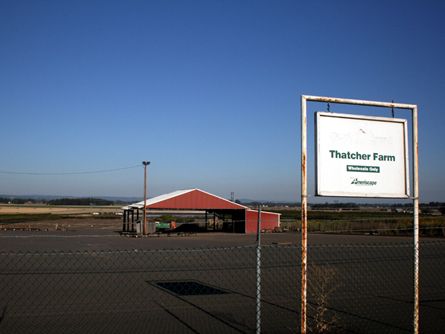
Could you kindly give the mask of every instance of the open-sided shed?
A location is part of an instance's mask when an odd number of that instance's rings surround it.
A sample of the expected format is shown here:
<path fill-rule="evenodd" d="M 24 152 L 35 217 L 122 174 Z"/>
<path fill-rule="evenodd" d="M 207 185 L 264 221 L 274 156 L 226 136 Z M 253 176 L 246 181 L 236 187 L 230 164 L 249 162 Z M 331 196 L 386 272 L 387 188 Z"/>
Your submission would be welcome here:
<path fill-rule="evenodd" d="M 257 229 L 258 213 L 243 205 L 228 200 L 213 194 L 195 188 L 195 189 L 180 190 L 152 198 L 146 200 L 146 208 L 148 212 L 155 210 L 170 211 L 185 211 L 187 210 L 200 211 L 205 213 L 206 226 L 211 230 L 212 224 L 208 222 L 208 216 L 213 217 L 213 230 L 215 230 L 215 218 L 217 217 L 223 222 L 221 230 L 226 232 L 245 233 L 256 233 Z M 141 219 L 144 205 L 144 200 L 130 205 L 123 208 L 123 230 L 128 232 L 130 224 Z M 262 230 L 272 230 L 280 226 L 280 214 L 262 211 L 261 215 L 262 225 Z"/>

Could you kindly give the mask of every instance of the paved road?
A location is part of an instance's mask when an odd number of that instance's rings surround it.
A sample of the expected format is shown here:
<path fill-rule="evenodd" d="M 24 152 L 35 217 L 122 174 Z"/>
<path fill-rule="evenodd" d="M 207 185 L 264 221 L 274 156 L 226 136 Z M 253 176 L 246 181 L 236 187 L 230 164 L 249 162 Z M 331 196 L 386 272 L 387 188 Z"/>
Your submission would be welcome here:
<path fill-rule="evenodd" d="M 249 245 L 256 243 L 256 235 L 251 235 L 224 233 L 210 233 L 175 235 L 168 236 L 164 234 L 159 236 L 154 236 L 139 238 L 121 236 L 117 231 L 106 229 L 93 229 L 88 231 L 74 232 L 38 232 L 16 231 L 0 231 L 0 251 L 23 251 L 66 250 L 100 250 L 123 249 L 149 249 L 182 248 L 213 247 Z M 356 235 L 309 234 L 308 245 L 346 244 L 393 243 L 410 242 L 413 238 L 405 237 L 384 237 L 378 236 Z M 262 238 L 263 244 L 293 244 L 298 245 L 300 241 L 300 234 L 294 233 L 265 233 Z"/>
<path fill-rule="evenodd" d="M 144 333 L 151 332 L 174 333 L 255 333 L 256 253 L 253 236 L 217 234 L 135 239 L 122 237 L 108 231 L 92 231 L 81 236 L 67 233 L 52 234 L 48 233 L 6 232 L 0 234 L 0 247 L 14 252 L 0 252 L 0 333 Z M 317 324 L 327 324 L 334 332 L 359 333 L 406 333 L 411 331 L 412 307 L 412 247 L 410 238 L 393 238 L 370 236 L 313 235 L 309 236 L 309 314 L 311 327 L 315 330 Z M 282 333 L 299 332 L 299 251 L 297 234 L 264 234 L 262 254 L 262 328 L 264 333 Z M 423 243 L 421 250 L 422 303 L 421 324 L 424 333 L 441 333 L 445 325 L 445 241 L 430 240 Z"/>

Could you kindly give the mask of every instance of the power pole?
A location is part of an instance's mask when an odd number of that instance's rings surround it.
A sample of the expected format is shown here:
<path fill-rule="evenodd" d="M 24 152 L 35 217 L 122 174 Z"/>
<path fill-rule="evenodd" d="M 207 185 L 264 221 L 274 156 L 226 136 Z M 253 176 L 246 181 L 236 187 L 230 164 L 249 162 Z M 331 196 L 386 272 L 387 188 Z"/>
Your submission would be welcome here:
<path fill-rule="evenodd" d="M 150 161 L 143 161 L 142 163 L 144 166 L 144 199 L 143 218 L 143 228 L 141 232 L 144 234 L 142 235 L 147 235 L 147 216 L 146 209 L 147 189 L 147 167 L 150 163 Z"/>

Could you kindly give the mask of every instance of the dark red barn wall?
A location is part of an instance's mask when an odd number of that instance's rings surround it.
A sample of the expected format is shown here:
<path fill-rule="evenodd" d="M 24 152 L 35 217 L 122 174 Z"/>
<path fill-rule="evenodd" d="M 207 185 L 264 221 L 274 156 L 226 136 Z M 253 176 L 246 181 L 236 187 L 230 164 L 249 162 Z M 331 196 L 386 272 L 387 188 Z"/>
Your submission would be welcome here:
<path fill-rule="evenodd" d="M 261 212 L 261 230 L 267 230 L 271 231 L 280 226 L 280 214 L 267 212 Z M 246 222 L 245 233 L 257 233 L 258 215 L 258 211 L 252 210 L 246 210 Z"/>

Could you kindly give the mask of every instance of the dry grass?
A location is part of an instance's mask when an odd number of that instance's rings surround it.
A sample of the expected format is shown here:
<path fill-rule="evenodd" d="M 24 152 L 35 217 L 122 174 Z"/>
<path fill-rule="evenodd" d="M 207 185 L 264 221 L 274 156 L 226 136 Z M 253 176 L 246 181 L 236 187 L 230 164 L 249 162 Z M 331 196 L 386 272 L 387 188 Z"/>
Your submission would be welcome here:
<path fill-rule="evenodd" d="M 309 269 L 309 274 L 312 279 L 308 282 L 309 287 L 314 303 L 309 305 L 309 310 L 313 317 L 309 330 L 313 333 L 334 333 L 338 331 L 337 325 L 338 321 L 337 315 L 331 311 L 328 307 L 332 295 L 337 288 L 336 277 L 336 269 L 329 266 L 324 266 L 312 265 Z"/>

